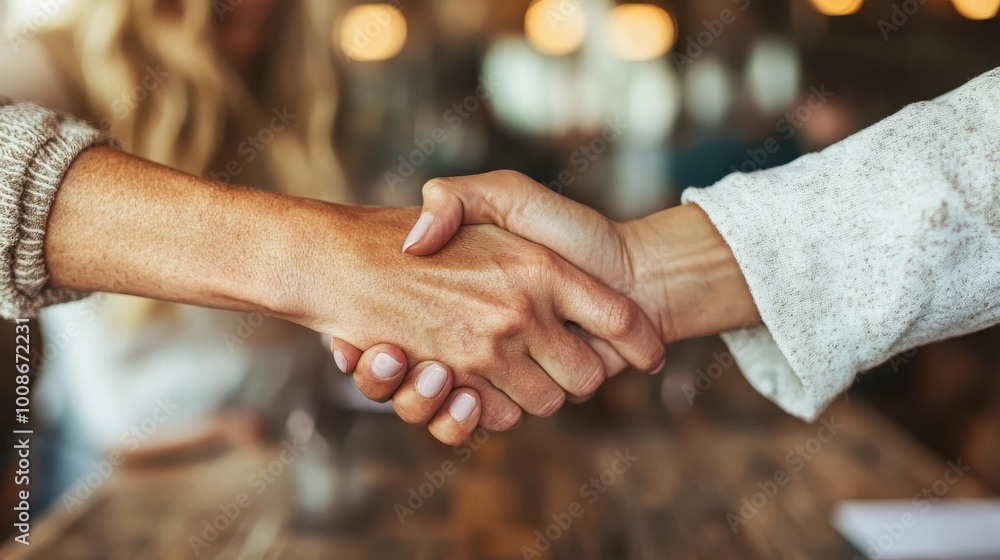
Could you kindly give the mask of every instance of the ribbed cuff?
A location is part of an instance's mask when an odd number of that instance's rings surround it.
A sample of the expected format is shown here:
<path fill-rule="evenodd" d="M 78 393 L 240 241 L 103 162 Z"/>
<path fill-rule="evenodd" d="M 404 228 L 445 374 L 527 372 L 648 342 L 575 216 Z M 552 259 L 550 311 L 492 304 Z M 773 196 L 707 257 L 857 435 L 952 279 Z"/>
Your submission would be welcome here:
<path fill-rule="evenodd" d="M 49 214 L 59 186 L 72 163 L 81 152 L 92 146 L 112 143 L 106 135 L 78 120 L 31 104 L 0 105 L 0 167 L 3 173 L 0 183 L 0 247 L 3 251 L 0 261 L 0 312 L 7 319 L 33 317 L 42 306 L 85 298 L 85 293 L 49 288 L 43 249 Z"/>

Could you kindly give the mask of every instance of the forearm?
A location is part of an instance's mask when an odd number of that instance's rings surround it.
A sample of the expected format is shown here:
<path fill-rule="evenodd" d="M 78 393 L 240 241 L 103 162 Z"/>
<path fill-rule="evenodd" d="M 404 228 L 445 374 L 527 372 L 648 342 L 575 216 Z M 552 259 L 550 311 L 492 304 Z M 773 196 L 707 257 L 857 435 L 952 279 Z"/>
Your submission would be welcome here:
<path fill-rule="evenodd" d="M 284 305 L 287 251 L 290 237 L 301 222 L 292 215 L 312 213 L 320 203 L 210 182 L 107 148 L 100 147 L 81 152 L 66 174 L 51 211 L 43 249 L 52 287 L 88 291 L 116 292 L 212 307 L 279 313 Z"/>
<path fill-rule="evenodd" d="M 704 336 L 760 323 L 760 316 L 739 266 L 729 247 L 703 211 L 694 204 L 672 208 L 623 225 L 631 257 L 634 279 L 634 297 L 647 312 L 659 322 L 665 342 Z"/>

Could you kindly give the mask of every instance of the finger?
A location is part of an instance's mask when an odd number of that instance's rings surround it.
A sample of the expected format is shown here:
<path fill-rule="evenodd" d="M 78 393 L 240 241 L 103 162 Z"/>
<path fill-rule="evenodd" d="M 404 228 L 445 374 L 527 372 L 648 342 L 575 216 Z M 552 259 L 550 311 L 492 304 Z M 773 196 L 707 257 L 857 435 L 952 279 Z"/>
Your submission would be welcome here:
<path fill-rule="evenodd" d="M 444 404 L 428 423 L 428 429 L 435 438 L 448 445 L 457 446 L 462 444 L 473 432 L 478 424 L 482 409 L 479 396 L 474 390 L 467 388 L 460 388 L 454 390 L 447 398 Z"/>
<path fill-rule="evenodd" d="M 399 417 L 410 424 L 425 424 L 435 415 L 448 396 L 454 383 L 454 376 L 450 368 L 444 364 L 429 361 L 420 363 L 409 371 L 392 397 L 393 408 Z"/>
<path fill-rule="evenodd" d="M 571 395 L 567 396 L 567 400 L 570 404 L 577 405 L 585 403 L 592 399 L 596 393 L 580 397 Z"/>
<path fill-rule="evenodd" d="M 618 239 L 613 235 L 606 235 L 614 225 L 595 210 L 566 198 L 522 174 L 511 171 L 497 171 L 465 177 L 433 179 L 423 186 L 423 212 L 404 243 L 404 252 L 421 256 L 434 253 L 446 244 L 463 224 L 494 224 L 530 241 L 546 246 L 567 260 L 584 265 L 593 261 L 594 254 L 604 254 L 600 251 L 595 252 L 594 244 L 607 239 Z"/>
<path fill-rule="evenodd" d="M 550 416 L 560 409 L 566 398 L 566 393 L 533 359 L 524 355 L 522 359 L 511 360 L 512 364 L 508 370 L 492 373 L 489 379 L 494 386 L 508 396 L 527 413 L 538 416 Z"/>
<path fill-rule="evenodd" d="M 569 270 L 570 282 L 560 282 L 553 298 L 556 313 L 564 320 L 572 321 L 591 334 L 608 342 L 627 362 L 640 371 L 656 373 L 664 366 L 664 350 L 661 338 L 647 316 L 628 298 L 619 294 L 587 275 L 577 270 Z"/>
<path fill-rule="evenodd" d="M 622 372 L 628 365 L 627 361 L 617 352 L 611 344 L 604 340 L 594 336 L 584 330 L 574 323 L 568 323 L 567 326 L 571 331 L 587 343 L 600 357 L 605 365 L 606 377 L 611 378 Z"/>
<path fill-rule="evenodd" d="M 362 351 L 344 340 L 334 337 L 331 342 L 331 351 L 333 352 L 334 360 L 338 368 L 343 372 L 349 374 L 353 372 L 362 355 Z"/>
<path fill-rule="evenodd" d="M 483 411 L 478 424 L 488 430 L 501 432 L 510 430 L 518 426 L 522 420 L 523 410 L 505 393 L 492 384 L 490 380 L 478 375 L 462 370 L 454 370 L 455 376 L 454 386 L 470 388 L 478 393 L 481 399 Z"/>
<path fill-rule="evenodd" d="M 399 348 L 393 345 L 384 343 L 374 345 L 363 353 L 357 363 L 354 373 L 354 380 L 361 392 L 368 398 L 377 402 L 384 402 L 390 399 L 402 381 L 407 371 L 407 359 L 405 353 Z"/>
<path fill-rule="evenodd" d="M 600 357 L 584 340 L 562 325 L 558 325 L 545 330 L 544 339 L 530 338 L 528 347 L 530 356 L 558 386 L 573 396 L 583 396 L 593 394 L 606 378 L 605 364 Z"/>

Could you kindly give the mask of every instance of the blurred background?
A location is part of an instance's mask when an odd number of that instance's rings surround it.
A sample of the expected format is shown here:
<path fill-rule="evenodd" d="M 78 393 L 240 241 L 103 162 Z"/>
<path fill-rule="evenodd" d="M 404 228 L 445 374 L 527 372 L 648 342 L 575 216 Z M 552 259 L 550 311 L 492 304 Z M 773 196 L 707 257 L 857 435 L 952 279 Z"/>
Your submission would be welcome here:
<path fill-rule="evenodd" d="M 212 179 L 330 200 L 385 205 L 419 205 L 421 185 L 432 177 L 513 168 L 620 221 L 676 205 L 683 188 L 708 186 L 728 174 L 776 166 L 825 147 L 915 102 L 935 97 L 1000 64 L 1000 0 L 684 0 L 644 2 L 601 0 L 394 0 L 379 3 L 321 0 L 3 0 L 2 94 L 71 112 L 112 134 L 129 151 Z M 100 513 L 66 534 L 93 553 L 130 547 L 133 557 L 188 557 L 202 539 L 213 555 L 251 539 L 243 528 L 209 540 L 200 528 L 239 488 L 267 449 L 292 441 L 308 442 L 268 497 L 283 504 L 279 518 L 250 507 L 238 523 L 307 546 L 284 531 L 317 525 L 336 537 L 315 549 L 368 558 L 356 540 L 381 543 L 371 557 L 518 557 L 524 542 L 556 557 L 657 557 L 668 545 L 642 539 L 663 527 L 691 557 L 734 547 L 774 558 L 780 541 L 810 558 L 832 557 L 845 546 L 827 526 L 831 508 L 841 498 L 908 497 L 951 459 L 970 464 L 977 483 L 956 493 L 965 496 L 996 495 L 1000 486 L 1000 329 L 913 350 L 863 376 L 844 401 L 856 426 L 851 441 L 835 440 L 839 459 L 806 475 L 802 493 L 830 491 L 813 504 L 820 528 L 792 537 L 782 516 L 728 541 L 727 513 L 776 468 L 797 437 L 817 430 L 784 416 L 744 384 L 717 339 L 692 341 L 672 346 L 666 372 L 653 379 L 628 374 L 612 380 L 592 402 L 477 443 L 467 464 L 412 529 L 394 508 L 454 453 L 360 398 L 312 333 L 267 318 L 99 294 L 86 301 L 50 309 L 36 326 L 34 409 L 40 440 L 34 519 Z M 615 491 L 581 518 L 593 531 L 578 528 L 547 550 L 532 539 L 568 501 L 547 488 L 569 479 L 574 489 L 628 441 L 650 452 L 648 480 Z M 118 522 L 135 525 L 127 539 L 107 535 Z M 160 527 L 137 521 L 160 513 L 177 522 Z M 707 521 L 690 530 L 679 521 L 686 513 Z M 726 372 L 702 387 L 712 365 Z M 556 465 L 538 471 L 524 461 Z M 118 451 L 126 458 L 105 468 Z M 12 489 L 4 476 L 5 505 Z"/>

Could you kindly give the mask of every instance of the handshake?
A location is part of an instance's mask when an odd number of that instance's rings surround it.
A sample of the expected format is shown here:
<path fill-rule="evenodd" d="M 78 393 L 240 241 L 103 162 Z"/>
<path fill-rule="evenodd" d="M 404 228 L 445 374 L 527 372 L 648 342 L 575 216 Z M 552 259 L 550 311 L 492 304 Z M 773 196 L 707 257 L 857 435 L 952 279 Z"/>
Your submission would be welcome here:
<path fill-rule="evenodd" d="M 208 182 L 107 148 L 96 147 L 79 154 L 61 184 L 48 221 L 44 250 L 49 290 L 33 299 L 12 297 L 6 309 L 22 314 L 82 292 L 107 291 L 226 309 L 263 312 L 333 336 L 334 359 L 371 400 L 392 400 L 397 414 L 410 423 L 425 424 L 443 442 L 459 445 L 479 425 L 495 431 L 515 428 L 524 414 L 551 415 L 565 403 L 586 400 L 607 379 L 629 366 L 653 374 L 664 366 L 664 343 L 721 332 L 761 321 L 735 256 L 706 214 L 696 205 L 679 206 L 631 222 L 615 223 L 589 208 L 566 199 L 519 173 L 502 171 L 475 176 L 432 180 L 424 188 L 424 212 L 411 208 L 369 207 L 328 203 Z"/>
<path fill-rule="evenodd" d="M 352 372 L 363 394 L 379 402 L 391 399 L 398 415 L 408 422 L 425 425 L 444 443 L 459 445 L 479 426 L 506 431 L 518 425 L 523 414 L 552 415 L 566 402 L 586 400 L 607 379 L 629 366 L 652 374 L 664 367 L 664 343 L 726 331 L 761 321 L 734 254 L 706 214 L 696 205 L 679 206 L 627 223 L 614 223 L 590 208 L 568 200 L 517 172 L 501 171 L 476 176 L 433 180 L 424 187 L 424 210 L 333 204 L 210 182 L 100 146 L 79 153 L 63 179 L 47 220 L 44 244 L 46 292 L 27 284 L 0 299 L 7 316 L 24 316 L 43 306 L 97 290 L 211 307 L 264 313 L 333 336 L 334 359 L 344 372 Z"/>
<path fill-rule="evenodd" d="M 301 255 L 291 282 L 283 281 L 285 317 L 333 336 L 332 350 L 339 369 L 352 374 L 365 396 L 378 401 L 392 400 L 396 413 L 408 423 L 425 424 L 437 439 L 455 446 L 465 440 L 479 424 L 490 430 L 508 430 L 518 425 L 524 413 L 548 417 L 566 402 L 583 402 L 607 379 L 629 366 L 654 375 L 664 366 L 664 343 L 714 333 L 760 321 L 756 308 L 731 251 L 705 214 L 696 206 L 681 206 L 635 221 L 617 224 L 590 208 L 566 199 L 517 172 L 501 171 L 476 176 L 431 180 L 424 188 L 424 209 L 335 206 L 348 214 L 348 228 L 331 228 L 315 242 L 316 254 Z M 335 286 L 336 297 L 315 299 L 317 280 Z M 322 253 L 328 243 L 338 245 L 334 267 Z"/>

